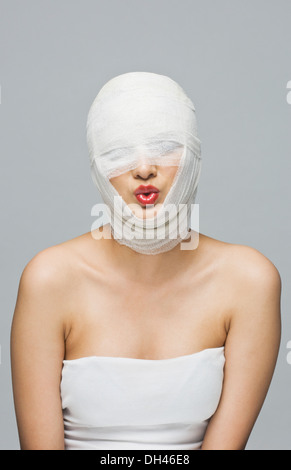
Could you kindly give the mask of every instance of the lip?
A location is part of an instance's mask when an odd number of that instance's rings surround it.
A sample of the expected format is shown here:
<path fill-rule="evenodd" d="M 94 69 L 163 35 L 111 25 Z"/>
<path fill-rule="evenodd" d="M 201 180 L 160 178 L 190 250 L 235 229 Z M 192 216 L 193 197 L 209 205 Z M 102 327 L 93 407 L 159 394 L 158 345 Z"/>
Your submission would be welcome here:
<path fill-rule="evenodd" d="M 155 187 L 151 185 L 140 185 L 134 192 L 135 195 L 137 199 L 142 205 L 153 204 L 154 204 L 157 199 L 159 195 L 159 190 Z"/>

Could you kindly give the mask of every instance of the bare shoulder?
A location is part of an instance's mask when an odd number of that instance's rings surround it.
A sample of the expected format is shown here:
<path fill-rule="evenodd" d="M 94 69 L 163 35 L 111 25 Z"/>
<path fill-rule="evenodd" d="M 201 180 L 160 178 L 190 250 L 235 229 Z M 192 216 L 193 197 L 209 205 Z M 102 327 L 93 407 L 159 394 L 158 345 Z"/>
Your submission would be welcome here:
<path fill-rule="evenodd" d="M 75 296 L 85 277 L 86 269 L 88 270 L 88 260 L 90 260 L 90 249 L 91 251 L 89 234 L 87 233 L 44 249 L 39 252 L 27 263 L 22 272 L 19 284 L 18 298 L 22 303 L 37 300 L 39 305 L 43 305 L 47 302 L 54 303 L 61 310 L 70 309 L 70 304 L 73 304 Z M 96 249 L 97 254 L 99 245 L 98 240 L 94 246 Z"/>
<path fill-rule="evenodd" d="M 247 289 L 248 292 L 255 291 L 259 294 L 261 292 L 267 293 L 272 291 L 279 292 L 281 288 L 281 279 L 279 271 L 273 262 L 261 252 L 253 247 L 242 245 L 229 244 L 228 248 L 227 263 L 229 271 L 233 276 L 233 281 L 237 283 L 243 289 Z"/>
<path fill-rule="evenodd" d="M 255 248 L 250 246 L 230 243 L 209 237 L 202 234 L 202 241 L 206 252 L 208 251 L 212 259 L 215 260 L 220 269 L 220 274 L 242 285 L 247 284 L 249 288 L 252 285 L 256 287 L 263 286 L 269 286 L 273 285 L 277 288 L 281 286 L 281 279 L 279 271 L 272 261 L 261 252 Z"/>
<path fill-rule="evenodd" d="M 205 248 L 205 252 L 209 251 L 209 256 L 215 261 L 216 271 L 219 277 L 219 284 L 227 295 L 231 305 L 231 310 L 238 316 L 241 311 L 243 316 L 254 316 L 262 314 L 279 317 L 280 311 L 281 281 L 280 273 L 272 261 L 261 252 L 255 248 L 245 245 L 228 243 L 202 235 L 202 240 Z"/>
<path fill-rule="evenodd" d="M 31 285 L 39 289 L 42 286 L 55 286 L 67 281 L 70 274 L 70 265 L 72 265 L 67 247 L 63 244 L 60 244 L 46 248 L 37 253 L 26 265 L 23 270 L 20 281 L 21 285 L 27 286 Z"/>
<path fill-rule="evenodd" d="M 237 322 L 247 321 L 260 331 L 261 336 L 269 335 L 269 343 L 279 341 L 280 335 L 281 313 L 280 305 L 281 301 L 281 279 L 279 271 L 272 261 L 256 249 L 248 246 L 239 245 L 231 247 L 231 251 L 233 259 L 230 270 L 233 274 L 233 283 L 236 296 L 234 319 L 237 317 Z"/>
<path fill-rule="evenodd" d="M 76 237 L 52 246 L 46 248 L 37 253 L 27 264 L 24 269 L 21 277 L 32 282 L 37 282 L 38 284 L 45 283 L 62 285 L 69 282 L 80 271 L 80 267 L 86 263 L 90 257 L 90 243 L 92 243 L 92 237 L 90 237 L 90 232 L 79 235 Z M 94 247 L 94 251 L 97 255 L 99 250 L 101 251 L 99 240 L 96 240 Z"/>

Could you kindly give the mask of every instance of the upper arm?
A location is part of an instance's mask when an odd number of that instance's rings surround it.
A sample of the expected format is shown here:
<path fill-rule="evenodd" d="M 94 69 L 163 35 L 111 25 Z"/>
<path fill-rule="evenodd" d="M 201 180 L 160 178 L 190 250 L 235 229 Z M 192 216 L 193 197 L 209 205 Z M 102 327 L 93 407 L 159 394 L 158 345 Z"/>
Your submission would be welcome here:
<path fill-rule="evenodd" d="M 244 449 L 252 429 L 265 399 L 272 378 L 276 363 L 280 344 L 281 328 L 280 307 L 281 281 L 279 273 L 274 265 L 266 258 L 255 250 L 245 249 L 239 274 L 234 276 L 233 292 L 235 293 L 234 310 L 230 321 L 230 325 L 225 346 L 225 357 L 226 357 L 223 388 L 220 403 L 208 427 L 202 446 L 202 450 L 211 449 L 237 450 Z"/>
<path fill-rule="evenodd" d="M 62 307 L 63 289 L 53 261 L 53 249 L 41 252 L 28 263 L 21 276 L 11 331 L 11 356 L 12 378 L 15 408 L 21 448 L 22 450 L 53 449 L 64 449 L 64 436 L 60 390 L 62 363 L 64 356 L 64 324 L 62 314 Z"/>

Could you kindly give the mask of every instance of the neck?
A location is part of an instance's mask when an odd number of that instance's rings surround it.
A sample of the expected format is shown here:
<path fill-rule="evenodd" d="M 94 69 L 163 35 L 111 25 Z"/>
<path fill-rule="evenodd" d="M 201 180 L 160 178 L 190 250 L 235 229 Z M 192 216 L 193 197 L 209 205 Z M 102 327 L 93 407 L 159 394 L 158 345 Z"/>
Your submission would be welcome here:
<path fill-rule="evenodd" d="M 112 237 L 108 241 L 108 254 L 111 258 L 112 263 L 122 272 L 124 277 L 135 280 L 142 279 L 143 283 L 151 284 L 168 280 L 176 276 L 179 271 L 185 271 L 189 265 L 193 263 L 193 259 L 197 259 L 199 251 L 198 248 L 191 250 L 181 250 L 180 243 L 170 250 L 157 254 L 142 254 L 137 252 L 125 245 L 122 245 Z"/>

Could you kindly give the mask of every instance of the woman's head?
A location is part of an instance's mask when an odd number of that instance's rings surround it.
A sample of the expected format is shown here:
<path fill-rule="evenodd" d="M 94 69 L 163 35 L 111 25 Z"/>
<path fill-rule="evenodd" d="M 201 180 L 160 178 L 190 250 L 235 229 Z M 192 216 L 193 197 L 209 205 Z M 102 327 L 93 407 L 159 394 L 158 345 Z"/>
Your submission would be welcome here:
<path fill-rule="evenodd" d="M 166 251 L 167 239 L 154 241 L 155 231 L 159 226 L 168 224 L 169 220 L 165 220 L 165 212 L 156 209 L 160 206 L 186 204 L 194 203 L 200 171 L 200 141 L 197 136 L 197 125 L 194 105 L 179 85 L 168 77 L 146 72 L 134 72 L 117 76 L 105 84 L 94 101 L 89 112 L 87 126 L 87 136 L 93 179 L 99 190 L 105 203 L 113 209 L 114 197 L 122 196 L 123 209 L 127 209 L 126 218 L 121 214 L 116 215 L 125 231 L 119 241 L 139 251 L 139 245 L 142 251 L 151 254 L 155 252 Z M 153 225 L 145 227 L 142 219 L 155 218 Z M 127 217 L 132 206 L 131 220 Z M 170 218 L 174 218 L 172 209 Z M 173 246 L 173 239 L 168 246 Z M 136 236 L 133 243 L 132 235 Z"/>

